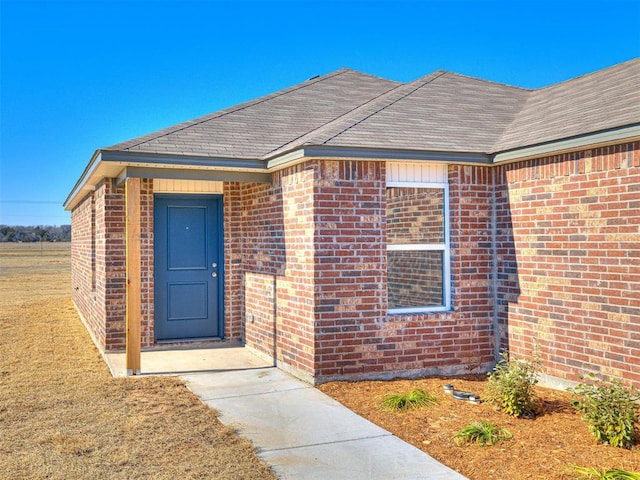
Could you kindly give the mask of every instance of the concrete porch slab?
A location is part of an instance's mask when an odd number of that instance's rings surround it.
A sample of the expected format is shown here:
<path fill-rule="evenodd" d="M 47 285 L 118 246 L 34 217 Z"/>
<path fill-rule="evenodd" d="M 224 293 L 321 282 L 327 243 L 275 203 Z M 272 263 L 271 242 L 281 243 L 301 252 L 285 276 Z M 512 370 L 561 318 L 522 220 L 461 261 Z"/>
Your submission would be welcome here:
<path fill-rule="evenodd" d="M 141 352 L 141 375 L 178 375 L 199 372 L 220 372 L 235 370 L 259 369 L 273 366 L 242 346 L 213 346 L 211 347 L 199 348 L 179 347 L 145 351 Z M 104 358 L 114 377 L 127 377 L 125 353 L 105 353 Z"/>

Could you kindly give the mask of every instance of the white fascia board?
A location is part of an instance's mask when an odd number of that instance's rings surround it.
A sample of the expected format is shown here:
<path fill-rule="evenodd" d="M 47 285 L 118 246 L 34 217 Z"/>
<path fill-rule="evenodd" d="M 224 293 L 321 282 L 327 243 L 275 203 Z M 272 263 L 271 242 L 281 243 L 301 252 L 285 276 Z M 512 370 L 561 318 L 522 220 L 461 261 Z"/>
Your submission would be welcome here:
<path fill-rule="evenodd" d="M 233 172 L 244 172 L 256 174 L 255 178 L 264 181 L 262 176 L 268 174 L 264 161 L 252 159 L 221 158 L 174 155 L 150 154 L 103 150 L 98 150 L 94 154 L 87 167 L 63 204 L 66 210 L 72 210 L 82 199 L 89 192 L 94 190 L 96 185 L 104 178 L 118 178 L 126 171 L 127 167 L 160 171 L 159 169 L 179 169 L 183 171 L 187 169 L 204 172 L 208 170 L 225 170 Z M 253 178 L 250 174 L 246 179 Z"/>
<path fill-rule="evenodd" d="M 266 165 L 264 161 L 256 159 L 248 158 L 207 157 L 187 155 L 161 154 L 140 153 L 134 152 L 108 151 L 101 151 L 102 161 L 119 162 L 127 166 L 152 166 L 170 168 L 178 167 L 179 168 L 189 167 L 202 168 L 218 168 L 248 171 L 255 171 L 266 173 Z"/>
<path fill-rule="evenodd" d="M 271 175 L 267 173 L 216 168 L 199 169 L 180 167 L 176 166 L 171 168 L 154 166 L 126 166 L 117 177 L 117 185 L 120 185 L 128 178 L 166 179 L 181 180 L 191 180 L 244 182 L 259 183 L 270 183 L 271 179 Z"/>
<path fill-rule="evenodd" d="M 82 174 L 63 204 L 65 210 L 71 210 L 80 199 L 81 201 L 80 193 L 91 191 L 95 185 L 88 185 L 88 181 L 90 178 L 96 171 L 101 163 L 101 156 L 100 151 L 96 151 Z"/>
<path fill-rule="evenodd" d="M 279 169 L 277 168 L 287 166 L 294 163 L 305 156 L 304 148 L 302 148 L 278 156 L 272 159 L 267 161 L 267 168 L 270 170 Z"/>
<path fill-rule="evenodd" d="M 425 151 L 411 150 L 367 148 L 361 147 L 344 147 L 321 145 L 306 145 L 268 160 L 267 169 L 272 170 L 291 165 L 303 158 L 319 158 L 341 160 L 368 160 L 391 161 L 438 162 L 447 163 L 482 164 L 491 165 L 492 158 L 489 154 L 466 152 Z"/>
<path fill-rule="evenodd" d="M 623 140 L 630 141 L 634 141 L 640 139 L 640 125 L 633 125 L 617 129 L 605 131 L 547 143 L 513 150 L 496 154 L 493 159 L 493 164 L 518 161 L 545 156 L 583 149 L 588 147 L 593 148 L 609 144 L 618 143 Z"/>

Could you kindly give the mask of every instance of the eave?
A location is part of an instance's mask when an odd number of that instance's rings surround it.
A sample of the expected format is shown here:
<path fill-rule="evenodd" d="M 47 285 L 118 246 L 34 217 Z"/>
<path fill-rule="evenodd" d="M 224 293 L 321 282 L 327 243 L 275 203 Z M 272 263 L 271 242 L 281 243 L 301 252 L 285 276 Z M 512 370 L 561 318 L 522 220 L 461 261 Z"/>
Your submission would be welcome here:
<path fill-rule="evenodd" d="M 104 178 L 117 178 L 119 184 L 130 177 L 270 183 L 272 172 L 313 158 L 353 160 L 437 162 L 456 164 L 496 165 L 556 154 L 604 146 L 627 141 L 640 140 L 640 123 L 622 127 L 495 153 L 409 150 L 317 145 L 304 145 L 269 158 L 233 158 L 193 156 L 106 150 L 97 150 L 91 160 L 64 203 L 65 210 L 70 210 Z"/>
<path fill-rule="evenodd" d="M 628 142 L 640 140 L 640 124 L 634 124 L 616 128 L 562 139 L 519 148 L 494 154 L 493 159 L 494 164 L 508 163 L 546 156 L 599 147 L 610 145 L 622 142 Z"/>
<path fill-rule="evenodd" d="M 270 182 L 270 176 L 266 168 L 266 162 L 255 159 L 247 159 L 174 155 L 102 150 L 97 150 L 88 165 L 68 196 L 63 205 L 66 210 L 72 210 L 86 194 L 93 190 L 103 178 L 117 178 L 119 182 L 130 177 L 153 178 L 191 179 L 225 181 Z"/>

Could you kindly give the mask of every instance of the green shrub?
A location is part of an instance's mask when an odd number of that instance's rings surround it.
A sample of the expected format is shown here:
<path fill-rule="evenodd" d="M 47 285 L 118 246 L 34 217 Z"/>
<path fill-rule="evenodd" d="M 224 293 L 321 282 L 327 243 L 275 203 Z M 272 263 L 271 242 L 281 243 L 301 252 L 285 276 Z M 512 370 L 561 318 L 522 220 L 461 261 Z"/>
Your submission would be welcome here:
<path fill-rule="evenodd" d="M 506 352 L 501 355 L 501 359 L 494 368 L 493 372 L 488 373 L 487 399 L 499 409 L 510 415 L 517 417 L 533 415 L 537 407 L 538 402 L 535 396 L 534 387 L 537 382 L 537 374 L 541 369 L 541 362 L 534 356 L 534 361 L 518 360 L 509 357 Z"/>
<path fill-rule="evenodd" d="M 590 431 L 600 443 L 607 443 L 614 447 L 630 448 L 633 443 L 633 434 L 639 420 L 638 415 L 638 406 L 636 402 L 640 399 L 637 388 L 626 389 L 619 381 L 607 382 L 594 379 L 592 375 L 590 382 L 581 383 L 572 390 L 574 397 L 573 404 L 588 424 Z"/>
<path fill-rule="evenodd" d="M 610 480 L 640 480 L 640 473 L 617 469 L 597 469 L 593 467 L 588 467 L 572 466 L 572 468 L 581 474 L 580 479 Z"/>
<path fill-rule="evenodd" d="M 411 407 L 412 408 L 416 408 L 429 405 L 437 404 L 437 400 L 434 396 L 419 389 L 414 389 L 409 394 L 389 395 L 383 398 L 381 404 L 382 408 L 393 411 L 404 411 Z"/>
<path fill-rule="evenodd" d="M 461 445 L 465 443 L 474 443 L 482 445 L 493 445 L 501 441 L 509 440 L 513 437 L 509 431 L 494 424 L 485 421 L 481 422 L 473 422 L 462 429 L 454 436 L 454 440 L 457 445 Z"/>

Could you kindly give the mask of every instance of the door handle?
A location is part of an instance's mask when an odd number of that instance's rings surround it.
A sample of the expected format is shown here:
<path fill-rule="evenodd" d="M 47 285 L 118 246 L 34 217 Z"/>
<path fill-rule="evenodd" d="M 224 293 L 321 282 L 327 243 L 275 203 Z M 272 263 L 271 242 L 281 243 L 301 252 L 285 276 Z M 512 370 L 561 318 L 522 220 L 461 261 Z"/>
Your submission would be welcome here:
<path fill-rule="evenodd" d="M 217 272 L 212 272 L 212 274 L 211 274 L 213 278 L 216 278 L 218 276 Z"/>

